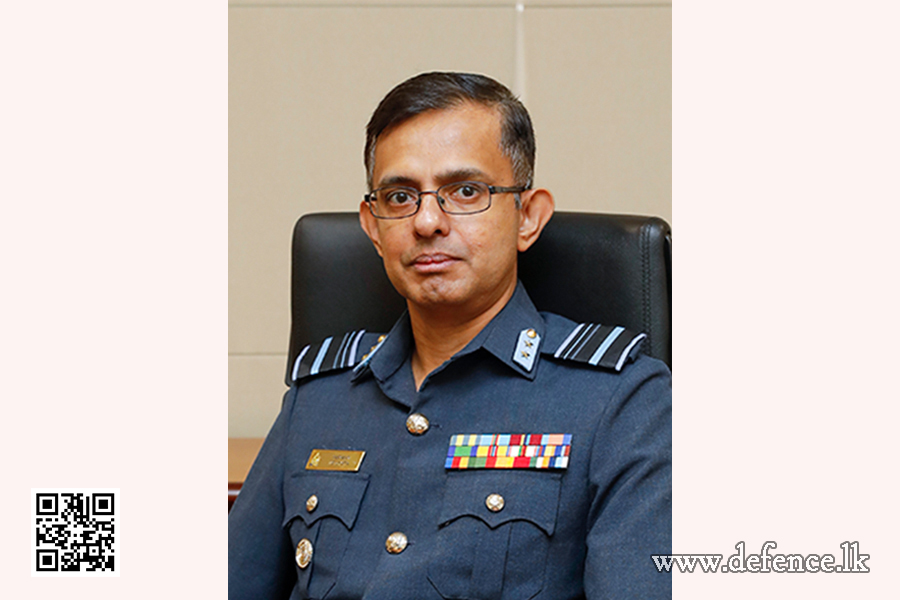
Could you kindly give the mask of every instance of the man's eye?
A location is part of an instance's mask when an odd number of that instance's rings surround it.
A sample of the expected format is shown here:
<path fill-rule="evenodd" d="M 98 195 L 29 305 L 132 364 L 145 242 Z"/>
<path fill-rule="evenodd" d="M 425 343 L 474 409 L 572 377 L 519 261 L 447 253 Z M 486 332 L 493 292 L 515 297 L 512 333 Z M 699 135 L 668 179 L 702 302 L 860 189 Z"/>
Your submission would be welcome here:
<path fill-rule="evenodd" d="M 478 186 L 470 183 L 462 183 L 457 185 L 449 186 L 445 190 L 447 197 L 452 200 L 458 202 L 466 202 L 477 201 L 484 195 L 485 191 Z"/>
<path fill-rule="evenodd" d="M 415 201 L 414 198 L 409 192 L 402 190 L 397 190 L 389 192 L 386 196 L 386 201 L 392 204 L 403 204 Z"/>

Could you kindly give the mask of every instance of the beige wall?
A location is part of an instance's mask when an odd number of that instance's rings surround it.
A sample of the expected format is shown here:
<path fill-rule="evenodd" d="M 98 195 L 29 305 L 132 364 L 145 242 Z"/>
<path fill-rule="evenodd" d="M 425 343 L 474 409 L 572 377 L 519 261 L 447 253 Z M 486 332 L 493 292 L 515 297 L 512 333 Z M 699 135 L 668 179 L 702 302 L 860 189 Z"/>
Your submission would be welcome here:
<path fill-rule="evenodd" d="M 378 101 L 392 86 L 417 73 L 436 69 L 482 72 L 504 82 L 522 97 L 533 118 L 538 142 L 536 184 L 554 191 L 558 210 L 652 214 L 671 220 L 671 6 L 663 2 L 525 2 L 523 11 L 502 0 L 381 2 L 358 0 L 344 3 L 298 2 L 231 2 L 229 12 L 229 436 L 264 436 L 280 408 L 289 331 L 289 255 L 292 226 L 299 216 L 310 212 L 356 210 L 365 188 L 362 154 L 365 124 Z"/>

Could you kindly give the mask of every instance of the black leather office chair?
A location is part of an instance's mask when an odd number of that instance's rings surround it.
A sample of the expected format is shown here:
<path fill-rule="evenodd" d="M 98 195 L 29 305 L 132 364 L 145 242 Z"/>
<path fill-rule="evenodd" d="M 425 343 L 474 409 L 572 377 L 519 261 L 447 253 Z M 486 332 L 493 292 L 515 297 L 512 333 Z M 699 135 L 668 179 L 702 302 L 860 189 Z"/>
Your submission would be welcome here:
<path fill-rule="evenodd" d="M 554 312 L 576 321 L 618 325 L 648 334 L 643 351 L 666 362 L 671 368 L 671 229 L 665 221 L 654 217 L 586 213 L 556 212 L 534 246 L 520 256 L 519 276 L 538 310 Z M 394 289 L 384 271 L 380 258 L 360 227 L 357 213 L 324 213 L 307 215 L 298 220 L 294 230 L 292 261 L 292 329 L 285 382 L 289 385 L 294 360 L 305 345 L 342 333 L 363 328 L 373 332 L 387 332 L 405 308 L 405 301 Z"/>

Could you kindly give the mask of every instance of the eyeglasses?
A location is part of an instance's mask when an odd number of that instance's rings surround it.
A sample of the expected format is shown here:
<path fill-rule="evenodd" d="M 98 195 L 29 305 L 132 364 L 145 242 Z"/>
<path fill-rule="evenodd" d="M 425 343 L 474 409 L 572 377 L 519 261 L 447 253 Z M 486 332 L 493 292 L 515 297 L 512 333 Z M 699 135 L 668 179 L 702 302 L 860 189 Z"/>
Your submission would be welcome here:
<path fill-rule="evenodd" d="M 443 185 L 435 191 L 419 191 L 414 188 L 399 186 L 388 186 L 377 189 L 364 196 L 372 215 L 379 219 L 399 219 L 409 217 L 417 213 L 421 205 L 423 195 L 435 194 L 439 207 L 448 215 L 468 215 L 483 212 L 490 208 L 492 195 L 500 193 L 519 193 L 529 189 L 525 187 L 499 187 L 473 181 L 463 181 Z"/>

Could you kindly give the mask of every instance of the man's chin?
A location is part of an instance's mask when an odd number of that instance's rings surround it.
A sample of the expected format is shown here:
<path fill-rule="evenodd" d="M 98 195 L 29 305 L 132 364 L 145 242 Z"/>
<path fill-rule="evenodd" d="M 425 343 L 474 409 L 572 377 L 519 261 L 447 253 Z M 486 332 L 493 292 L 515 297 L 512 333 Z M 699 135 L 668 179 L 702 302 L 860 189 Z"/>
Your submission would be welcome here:
<path fill-rule="evenodd" d="M 413 294 L 407 298 L 410 302 L 422 308 L 434 309 L 447 308 L 455 308 L 465 304 L 465 300 L 456 294 L 441 292 L 432 290 L 424 293 Z"/>
<path fill-rule="evenodd" d="M 443 277 L 434 276 L 427 278 L 418 285 L 407 286 L 407 293 L 403 294 L 409 302 L 422 308 L 434 310 L 434 309 L 458 307 L 466 302 L 467 298 L 466 290 L 458 282 L 449 280 Z"/>

